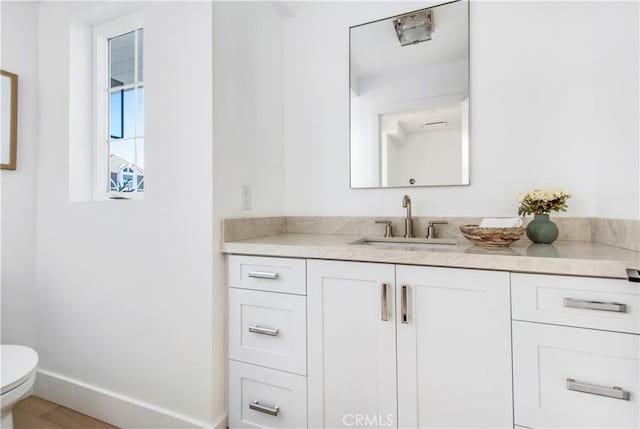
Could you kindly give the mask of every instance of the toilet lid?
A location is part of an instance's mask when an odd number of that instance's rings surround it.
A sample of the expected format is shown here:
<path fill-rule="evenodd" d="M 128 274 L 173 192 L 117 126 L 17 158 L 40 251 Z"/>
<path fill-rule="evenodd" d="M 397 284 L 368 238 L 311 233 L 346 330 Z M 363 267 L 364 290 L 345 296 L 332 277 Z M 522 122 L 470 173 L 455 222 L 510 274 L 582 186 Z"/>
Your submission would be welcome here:
<path fill-rule="evenodd" d="M 1 376 L 0 380 L 1 386 L 1 395 L 17 387 L 26 381 L 34 372 L 38 363 L 38 354 L 32 349 L 24 346 L 16 345 L 0 345 L 0 352 Z"/>

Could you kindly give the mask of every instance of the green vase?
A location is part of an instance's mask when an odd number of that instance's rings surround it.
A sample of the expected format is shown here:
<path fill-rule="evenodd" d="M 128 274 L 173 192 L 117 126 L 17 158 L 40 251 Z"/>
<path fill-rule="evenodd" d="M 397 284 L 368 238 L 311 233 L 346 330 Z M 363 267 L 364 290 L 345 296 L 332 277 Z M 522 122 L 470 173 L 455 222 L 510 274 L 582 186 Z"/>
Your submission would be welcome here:
<path fill-rule="evenodd" d="M 548 244 L 553 242 L 558 238 L 559 230 L 556 224 L 551 221 L 548 214 L 535 214 L 533 220 L 528 225 L 526 231 L 527 236 L 533 243 Z"/>

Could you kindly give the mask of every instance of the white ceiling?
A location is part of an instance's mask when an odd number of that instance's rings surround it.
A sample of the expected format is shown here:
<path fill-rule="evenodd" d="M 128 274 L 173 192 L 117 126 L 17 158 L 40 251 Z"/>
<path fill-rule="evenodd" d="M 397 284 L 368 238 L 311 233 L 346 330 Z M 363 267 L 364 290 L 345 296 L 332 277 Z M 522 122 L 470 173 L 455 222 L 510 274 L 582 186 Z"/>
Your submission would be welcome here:
<path fill-rule="evenodd" d="M 351 33 L 351 67 L 352 79 L 359 79 L 429 64 L 445 63 L 468 58 L 468 22 L 467 1 L 457 2 L 432 8 L 433 24 L 432 40 L 416 44 L 402 47 L 398 41 L 394 28 L 392 18 L 352 28 Z"/>

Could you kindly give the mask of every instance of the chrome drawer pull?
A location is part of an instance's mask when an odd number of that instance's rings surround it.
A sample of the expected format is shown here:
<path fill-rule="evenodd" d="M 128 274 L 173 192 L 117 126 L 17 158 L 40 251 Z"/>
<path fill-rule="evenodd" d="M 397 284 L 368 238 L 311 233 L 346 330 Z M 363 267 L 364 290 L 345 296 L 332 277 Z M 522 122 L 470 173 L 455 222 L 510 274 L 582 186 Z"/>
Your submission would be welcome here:
<path fill-rule="evenodd" d="M 388 321 L 388 284 L 386 283 L 382 283 L 381 298 L 381 320 L 384 321 Z"/>
<path fill-rule="evenodd" d="M 275 328 L 269 328 L 261 327 L 258 325 L 254 325 L 256 326 L 249 326 L 248 330 L 252 333 L 267 335 L 272 336 L 277 336 L 279 332 L 279 329 Z"/>
<path fill-rule="evenodd" d="M 408 320 L 407 299 L 407 286 L 403 285 L 401 289 L 401 323 L 404 324 L 408 324 Z"/>
<path fill-rule="evenodd" d="M 279 410 L 280 409 L 278 406 L 272 407 L 264 405 L 259 403 L 259 401 L 253 401 L 249 406 L 250 409 L 256 411 L 260 412 L 274 416 L 278 416 Z"/>
<path fill-rule="evenodd" d="M 602 302 L 596 301 L 582 300 L 570 298 L 564 298 L 564 306 L 568 308 L 588 309 L 613 312 L 626 313 L 626 304 L 622 304 L 613 302 Z"/>
<path fill-rule="evenodd" d="M 591 394 L 629 401 L 630 399 L 630 393 L 617 386 L 609 387 L 604 387 L 575 381 L 575 379 L 567 378 L 566 381 L 568 390 Z"/>
<path fill-rule="evenodd" d="M 267 279 L 277 279 L 278 277 L 278 273 L 272 272 L 251 271 L 248 272 L 248 277 L 252 278 Z"/>

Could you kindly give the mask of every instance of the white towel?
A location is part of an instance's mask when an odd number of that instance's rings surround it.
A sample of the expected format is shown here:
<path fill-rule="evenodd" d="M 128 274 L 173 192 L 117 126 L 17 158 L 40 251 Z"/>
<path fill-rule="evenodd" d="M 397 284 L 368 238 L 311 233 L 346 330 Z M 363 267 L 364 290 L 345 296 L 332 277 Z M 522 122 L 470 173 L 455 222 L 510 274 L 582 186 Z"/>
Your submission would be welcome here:
<path fill-rule="evenodd" d="M 518 217 L 512 218 L 484 218 L 481 222 L 479 226 L 485 228 L 497 228 L 516 227 L 520 227 L 522 224 L 522 219 Z"/>

